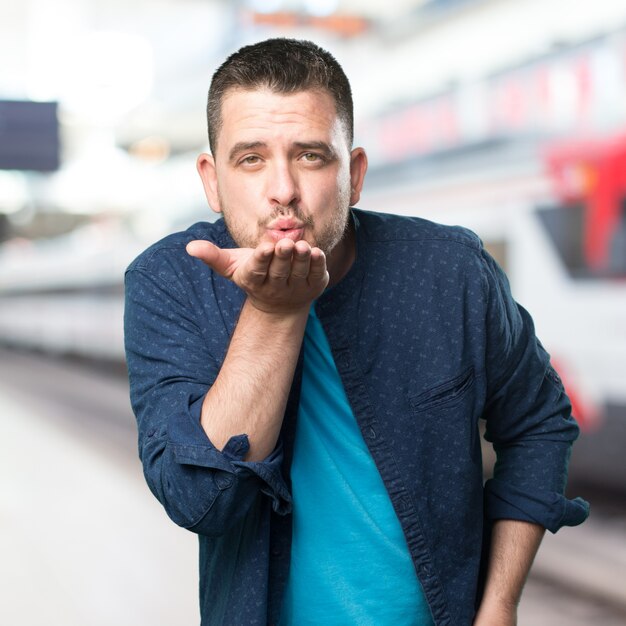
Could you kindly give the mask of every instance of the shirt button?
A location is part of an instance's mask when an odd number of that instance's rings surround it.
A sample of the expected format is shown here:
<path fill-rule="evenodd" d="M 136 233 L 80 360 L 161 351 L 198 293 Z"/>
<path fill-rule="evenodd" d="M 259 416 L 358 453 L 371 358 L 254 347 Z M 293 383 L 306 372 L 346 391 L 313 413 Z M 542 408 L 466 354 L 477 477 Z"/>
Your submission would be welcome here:
<path fill-rule="evenodd" d="M 368 427 L 367 431 L 366 429 L 366 434 L 367 438 L 371 440 L 375 440 L 377 436 L 376 432 L 372 427 Z"/>

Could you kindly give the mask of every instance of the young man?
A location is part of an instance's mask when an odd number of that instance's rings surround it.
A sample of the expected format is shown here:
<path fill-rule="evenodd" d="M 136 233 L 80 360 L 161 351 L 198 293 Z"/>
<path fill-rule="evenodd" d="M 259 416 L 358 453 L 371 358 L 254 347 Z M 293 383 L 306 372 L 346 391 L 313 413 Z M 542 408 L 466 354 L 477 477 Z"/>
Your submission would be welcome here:
<path fill-rule="evenodd" d="M 412 218 L 369 213 L 349 208 L 358 202 L 368 164 L 364 150 L 352 147 L 352 101 L 348 80 L 333 57 L 310 42 L 274 39 L 240 49 L 215 72 L 209 93 L 208 116 L 211 155 L 201 154 L 197 164 L 209 204 L 224 219 L 166 237 L 135 260 L 127 272 L 126 341 L 132 402 L 138 420 L 140 452 L 148 485 L 175 522 L 200 536 L 200 596 L 202 624 L 498 625 L 514 625 L 520 592 L 544 530 L 582 523 L 589 511 L 585 502 L 563 498 L 570 447 L 578 432 L 563 388 L 535 334 L 530 316 L 512 300 L 506 279 L 473 233 Z M 499 456 L 494 478 L 483 487 L 478 424 L 482 417 Z"/>

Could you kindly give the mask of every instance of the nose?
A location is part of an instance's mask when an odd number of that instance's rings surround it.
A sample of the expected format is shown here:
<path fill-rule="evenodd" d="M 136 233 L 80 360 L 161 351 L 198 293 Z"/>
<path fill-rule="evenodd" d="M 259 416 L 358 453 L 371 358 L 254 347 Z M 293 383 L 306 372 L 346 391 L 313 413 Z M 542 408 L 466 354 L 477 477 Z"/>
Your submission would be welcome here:
<path fill-rule="evenodd" d="M 270 169 L 267 185 L 267 192 L 269 201 L 272 205 L 289 206 L 299 200 L 299 191 L 298 182 L 295 173 L 288 162 L 275 162 Z"/>

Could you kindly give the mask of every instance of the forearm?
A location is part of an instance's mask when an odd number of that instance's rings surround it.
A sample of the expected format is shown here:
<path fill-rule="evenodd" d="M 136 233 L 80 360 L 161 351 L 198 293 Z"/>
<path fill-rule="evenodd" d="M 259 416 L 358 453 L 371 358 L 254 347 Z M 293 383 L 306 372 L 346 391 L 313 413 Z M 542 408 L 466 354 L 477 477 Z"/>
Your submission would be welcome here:
<path fill-rule="evenodd" d="M 474 626 L 515 626 L 516 620 L 517 608 L 525 581 L 545 530 L 539 525 L 521 521 L 503 519 L 495 522 L 493 526 L 486 583 L 484 593 Z"/>
<path fill-rule="evenodd" d="M 247 300 L 243 307 L 223 364 L 217 379 L 205 397 L 202 409 L 201 423 L 211 442 L 221 450 L 233 435 L 247 434 L 250 446 L 246 461 L 260 461 L 267 457 L 276 445 L 301 345 L 308 314 L 308 305 L 290 313 L 274 314 L 260 311 Z"/>
<path fill-rule="evenodd" d="M 273 451 L 279 434 L 311 303 L 323 292 L 329 281 L 325 255 L 319 248 L 313 248 L 304 240 L 296 242 L 286 238 L 276 243 L 262 242 L 254 249 L 221 249 L 206 241 L 192 241 L 187 246 L 188 253 L 201 259 L 222 276 L 234 282 L 248 294 L 218 376 L 205 397 L 201 415 L 201 424 L 213 444 L 221 451 L 233 435 L 246 434 L 250 445 L 246 461 L 262 461 Z"/>

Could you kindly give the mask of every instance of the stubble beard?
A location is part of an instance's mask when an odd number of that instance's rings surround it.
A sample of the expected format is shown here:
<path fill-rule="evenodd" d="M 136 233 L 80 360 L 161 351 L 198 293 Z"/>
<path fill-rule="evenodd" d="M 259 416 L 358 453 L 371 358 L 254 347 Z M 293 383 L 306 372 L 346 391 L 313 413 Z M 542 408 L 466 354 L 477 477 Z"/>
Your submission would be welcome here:
<path fill-rule="evenodd" d="M 228 231 L 239 248 L 254 248 L 259 244 L 268 225 L 271 221 L 281 217 L 293 217 L 305 226 L 305 238 L 311 245 L 319 248 L 328 256 L 342 240 L 348 228 L 350 205 L 349 207 L 350 189 L 339 191 L 336 208 L 331 220 L 317 229 L 317 225 L 313 216 L 305 213 L 297 206 L 276 206 L 268 216 L 257 221 L 257 233 L 250 232 L 250 228 L 238 221 L 230 207 L 226 205 L 220 196 L 221 211 Z"/>

